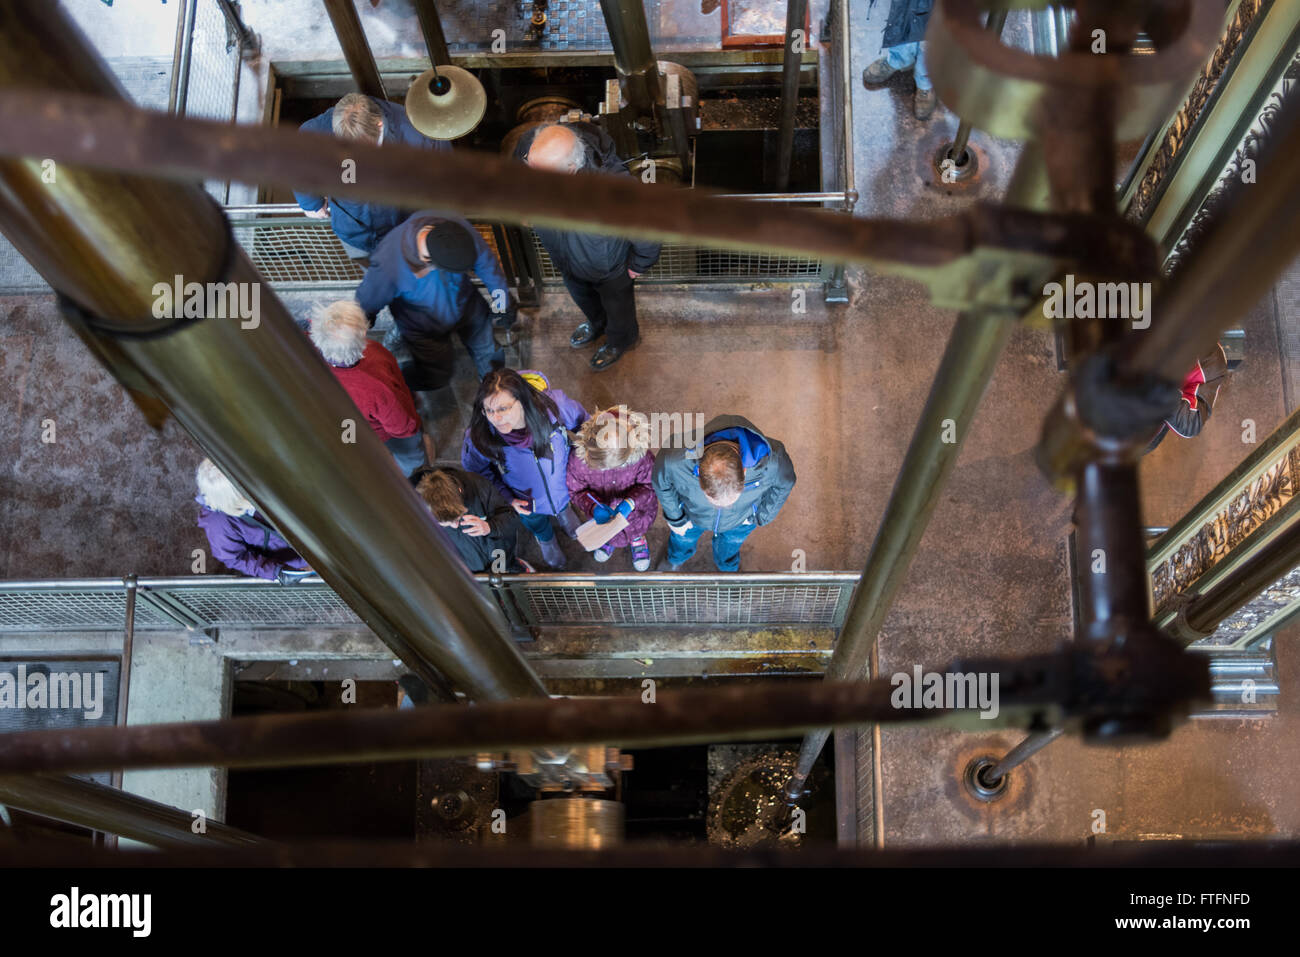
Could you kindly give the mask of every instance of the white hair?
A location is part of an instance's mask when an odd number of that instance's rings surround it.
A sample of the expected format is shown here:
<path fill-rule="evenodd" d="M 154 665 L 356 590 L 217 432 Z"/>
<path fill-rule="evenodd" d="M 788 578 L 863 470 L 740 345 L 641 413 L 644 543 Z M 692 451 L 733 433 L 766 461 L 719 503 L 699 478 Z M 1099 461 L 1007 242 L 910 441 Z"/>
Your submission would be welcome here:
<path fill-rule="evenodd" d="M 568 156 L 566 158 L 567 163 L 573 166 L 575 172 L 579 171 L 585 167 L 587 162 L 587 152 L 586 147 L 582 139 L 576 132 L 569 131 L 573 133 L 572 146 Z"/>
<path fill-rule="evenodd" d="M 311 326 L 310 338 L 327 363 L 333 366 L 351 366 L 359 362 L 366 348 L 369 325 L 364 312 L 356 301 L 340 300 L 315 309 Z"/>
<path fill-rule="evenodd" d="M 534 135 L 533 142 L 545 132 L 551 129 L 561 129 L 570 134 L 570 146 L 559 165 L 564 168 L 571 167 L 573 172 L 581 171 L 587 164 L 587 152 L 585 144 L 577 132 L 567 125 L 558 123 L 553 123 L 540 127 Z"/>
<path fill-rule="evenodd" d="M 232 516 L 239 516 L 254 510 L 254 506 L 217 467 L 211 460 L 205 458 L 196 469 L 196 481 L 200 494 L 208 507 Z"/>

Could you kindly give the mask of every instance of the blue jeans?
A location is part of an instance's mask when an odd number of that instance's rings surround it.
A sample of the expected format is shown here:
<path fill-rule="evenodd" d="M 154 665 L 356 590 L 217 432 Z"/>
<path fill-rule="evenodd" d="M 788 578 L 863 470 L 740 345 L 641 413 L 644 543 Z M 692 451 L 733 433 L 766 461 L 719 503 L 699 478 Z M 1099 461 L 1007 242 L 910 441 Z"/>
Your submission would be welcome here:
<path fill-rule="evenodd" d="M 715 564 L 720 572 L 738 571 L 740 549 L 745 540 L 758 526 L 754 524 L 739 525 L 722 533 L 713 534 L 712 551 Z M 675 565 L 681 565 L 694 555 L 699 540 L 706 530 L 699 527 L 692 527 L 683 534 L 679 535 L 670 531 L 667 557 L 669 562 Z"/>
<path fill-rule="evenodd" d="M 404 474 L 409 477 L 416 469 L 428 464 L 424 448 L 422 431 L 418 431 L 411 436 L 402 438 L 392 438 L 385 441 L 385 445 L 394 457 Z"/>
<path fill-rule="evenodd" d="M 925 60 L 926 48 L 925 40 L 884 48 L 885 58 L 891 67 L 897 70 L 914 69 L 914 77 L 917 89 L 925 91 L 932 89 L 932 83 L 929 76 Z"/>
<path fill-rule="evenodd" d="M 540 543 L 546 543 L 551 541 L 556 537 L 550 521 L 550 515 L 535 514 L 518 514 L 518 518 L 525 528 L 532 532 Z"/>

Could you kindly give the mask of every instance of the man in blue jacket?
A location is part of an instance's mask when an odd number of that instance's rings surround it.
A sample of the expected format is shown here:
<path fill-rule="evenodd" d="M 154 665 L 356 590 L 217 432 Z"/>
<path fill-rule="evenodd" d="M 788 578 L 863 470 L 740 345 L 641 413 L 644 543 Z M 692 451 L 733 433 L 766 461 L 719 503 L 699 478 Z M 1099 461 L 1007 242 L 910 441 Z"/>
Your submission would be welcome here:
<path fill-rule="evenodd" d="M 504 364 L 504 353 L 493 337 L 491 310 L 467 274 L 472 271 L 483 281 L 495 307 L 508 317 L 517 309 L 498 259 L 477 230 L 465 220 L 428 210 L 413 214 L 380 241 L 355 296 L 372 326 L 379 312 L 387 306 L 413 360 L 402 369 L 411 391 L 434 390 L 449 384 L 455 367 L 450 337 L 454 330 L 468 350 L 480 378 Z"/>
<path fill-rule="evenodd" d="M 670 530 L 667 555 L 655 569 L 659 571 L 677 571 L 692 556 L 703 533 L 711 530 L 714 562 L 720 572 L 738 571 L 741 544 L 757 527 L 772 523 L 796 484 L 795 470 L 782 442 L 766 436 L 747 419 L 736 415 L 721 415 L 705 425 L 703 437 L 688 449 L 679 435 L 656 458 L 652 481 Z"/>
<path fill-rule="evenodd" d="M 639 341 L 633 281 L 657 262 L 661 244 L 650 241 L 632 242 L 624 238 L 538 227 L 535 231 L 561 275 L 570 294 L 587 319 L 571 334 L 570 345 L 577 349 L 605 335 L 605 344 L 596 352 L 589 365 L 598 372 L 608 368 Z M 588 122 L 546 125 L 523 135 L 515 153 L 532 168 L 568 174 L 589 171 L 630 176 L 617 154 L 612 140 L 603 129 Z"/>
<path fill-rule="evenodd" d="M 430 150 L 450 150 L 450 142 L 430 140 L 413 128 L 402 105 L 352 92 L 343 97 L 333 109 L 319 115 L 301 125 L 300 130 L 325 134 L 381 146 L 399 144 Z M 296 202 L 313 218 L 330 218 L 331 226 L 351 258 L 358 259 L 369 255 L 385 235 L 404 220 L 410 211 L 375 204 L 295 192 Z"/>

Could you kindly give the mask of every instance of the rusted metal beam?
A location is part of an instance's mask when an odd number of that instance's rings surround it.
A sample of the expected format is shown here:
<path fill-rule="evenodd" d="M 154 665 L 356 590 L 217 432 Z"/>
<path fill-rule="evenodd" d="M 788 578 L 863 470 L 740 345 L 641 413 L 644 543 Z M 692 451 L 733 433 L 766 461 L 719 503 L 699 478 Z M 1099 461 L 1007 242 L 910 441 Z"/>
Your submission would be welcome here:
<path fill-rule="evenodd" d="M 1154 269 L 1155 250 L 1148 237 L 1133 224 L 981 204 L 959 214 L 925 222 L 849 217 L 833 212 L 713 198 L 703 191 L 647 188 L 631 178 L 581 174 L 569 176 L 532 170 L 503 158 L 472 151 L 427 152 L 401 146 L 381 147 L 294 131 L 175 118 L 103 98 L 12 89 L 0 92 L 0 154 L 52 159 L 70 164 L 188 182 L 212 178 L 317 191 L 405 208 L 430 207 L 514 223 L 526 222 L 615 235 L 681 238 L 700 245 L 819 256 L 833 261 L 862 262 L 930 284 L 938 303 L 967 307 L 975 298 L 992 296 L 994 304 L 1028 309 L 1059 262 L 1069 262 L 1080 272 L 1110 273 L 1119 266 Z M 356 182 L 340 182 L 344 162 L 356 163 Z M 1001 285 L 991 294 L 987 274 L 1001 275 Z"/>
<path fill-rule="evenodd" d="M 933 673 L 997 676 L 996 700 L 991 710 L 973 701 L 963 708 L 927 708 L 918 689 L 899 699 L 897 682 L 887 679 L 865 682 L 784 682 L 701 691 L 663 692 L 647 704 L 641 696 L 595 699 L 534 699 L 480 703 L 471 708 L 439 704 L 411 710 L 386 709 L 251 716 L 208 722 L 14 733 L 6 736 L 0 755 L 0 774 L 69 772 L 111 769 L 202 766 L 257 767 L 462 756 L 479 752 L 546 746 L 596 744 L 624 747 L 651 747 L 736 740 L 767 740 L 810 729 L 889 722 L 927 722 L 985 731 L 1006 727 L 1085 727 L 1118 711 L 1184 716 L 1211 695 L 1207 659 L 1170 643 L 1158 646 L 1115 646 L 1104 650 L 1070 647 L 1050 655 L 950 662 Z"/>
<path fill-rule="evenodd" d="M 388 99 L 387 93 L 364 31 L 352 0 L 323 0 L 327 12 L 349 68 L 360 92 L 381 99 Z"/>

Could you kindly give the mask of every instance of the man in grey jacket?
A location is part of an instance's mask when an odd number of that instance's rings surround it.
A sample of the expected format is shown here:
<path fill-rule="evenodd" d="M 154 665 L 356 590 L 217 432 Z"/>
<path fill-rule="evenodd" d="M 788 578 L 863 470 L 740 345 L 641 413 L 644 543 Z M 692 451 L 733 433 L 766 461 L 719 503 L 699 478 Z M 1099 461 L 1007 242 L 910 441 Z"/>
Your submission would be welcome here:
<path fill-rule="evenodd" d="M 661 244 L 649 241 L 634 242 L 618 237 L 538 227 L 535 231 L 562 277 L 570 295 L 587 318 L 570 336 L 571 347 L 578 348 L 605 336 L 606 340 L 589 364 L 598 372 L 608 368 L 639 341 L 633 281 L 657 262 Z M 523 135 L 515 153 L 532 168 L 569 174 L 587 171 L 629 176 L 605 131 L 591 123 L 549 124 Z"/>
<path fill-rule="evenodd" d="M 754 529 L 773 521 L 794 487 L 797 475 L 782 443 L 765 435 L 742 416 L 722 415 L 707 424 L 702 439 L 692 448 L 673 447 L 657 454 L 652 482 L 671 532 L 667 555 L 656 568 L 660 571 L 677 571 L 694 553 L 701 535 L 711 530 L 714 562 L 719 571 L 738 571 L 740 546 Z"/>

